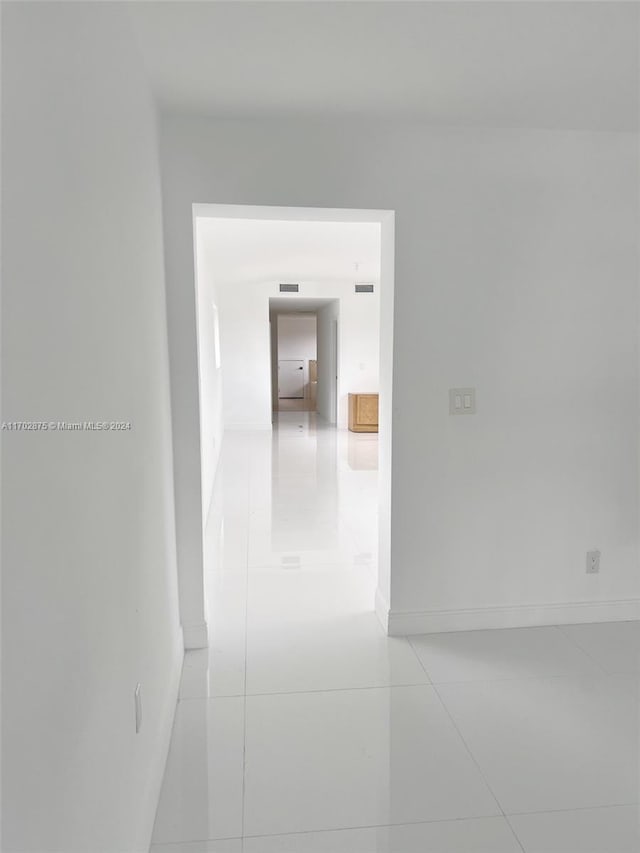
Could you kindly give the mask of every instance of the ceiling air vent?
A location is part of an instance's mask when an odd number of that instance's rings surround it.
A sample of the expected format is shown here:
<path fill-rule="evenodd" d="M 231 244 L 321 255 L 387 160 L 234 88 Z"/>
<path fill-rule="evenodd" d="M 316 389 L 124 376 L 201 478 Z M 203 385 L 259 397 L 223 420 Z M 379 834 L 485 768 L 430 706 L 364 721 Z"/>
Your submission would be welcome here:
<path fill-rule="evenodd" d="M 362 283 L 360 284 L 355 284 L 355 293 L 374 293 L 374 284 L 370 283 Z"/>
<path fill-rule="evenodd" d="M 281 283 L 279 287 L 280 292 L 291 292 L 295 293 L 299 292 L 299 285 L 295 284 Z"/>

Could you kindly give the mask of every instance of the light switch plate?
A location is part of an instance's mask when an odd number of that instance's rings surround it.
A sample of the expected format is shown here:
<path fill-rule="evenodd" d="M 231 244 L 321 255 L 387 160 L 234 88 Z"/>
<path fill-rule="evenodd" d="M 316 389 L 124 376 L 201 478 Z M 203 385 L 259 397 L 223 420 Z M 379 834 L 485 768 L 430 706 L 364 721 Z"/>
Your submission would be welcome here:
<path fill-rule="evenodd" d="M 449 389 L 449 411 L 450 415 L 468 415 L 476 413 L 476 393 L 475 388 L 470 388 L 453 388 Z"/>

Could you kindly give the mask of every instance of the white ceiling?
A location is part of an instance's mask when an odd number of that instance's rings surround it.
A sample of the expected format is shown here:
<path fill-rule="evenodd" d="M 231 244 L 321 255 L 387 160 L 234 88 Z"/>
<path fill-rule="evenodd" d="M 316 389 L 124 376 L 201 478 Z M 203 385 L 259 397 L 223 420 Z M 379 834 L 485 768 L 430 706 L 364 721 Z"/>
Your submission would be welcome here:
<path fill-rule="evenodd" d="M 275 281 L 283 283 L 340 281 L 378 281 L 380 273 L 380 223 L 263 220 L 251 219 L 197 218 L 197 239 L 207 240 L 207 254 L 211 259 L 217 280 L 227 283 Z"/>
<path fill-rule="evenodd" d="M 546 2 L 519 0 L 504 2 L 217 2 L 141 2 L 128 4 L 157 99 L 164 108 L 229 117 L 260 116 L 408 116 L 436 124 L 612 130 L 637 130 L 639 90 L 638 57 L 640 6 L 637 2 Z"/>

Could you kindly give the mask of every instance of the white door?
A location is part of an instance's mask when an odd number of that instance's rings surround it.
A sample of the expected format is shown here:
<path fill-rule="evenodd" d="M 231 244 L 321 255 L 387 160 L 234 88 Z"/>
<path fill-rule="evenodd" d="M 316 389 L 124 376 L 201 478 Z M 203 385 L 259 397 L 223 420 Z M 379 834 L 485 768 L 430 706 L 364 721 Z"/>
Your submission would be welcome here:
<path fill-rule="evenodd" d="M 278 365 L 278 397 L 287 399 L 304 397 L 304 360 L 279 360 Z"/>

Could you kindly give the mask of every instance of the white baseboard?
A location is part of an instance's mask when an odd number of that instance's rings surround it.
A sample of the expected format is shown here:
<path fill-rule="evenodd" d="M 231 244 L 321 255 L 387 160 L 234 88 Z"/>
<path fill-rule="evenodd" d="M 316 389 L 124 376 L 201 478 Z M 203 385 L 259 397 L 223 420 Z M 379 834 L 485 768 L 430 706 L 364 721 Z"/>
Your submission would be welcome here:
<path fill-rule="evenodd" d="M 206 622 L 202 622 L 194 624 L 182 626 L 184 642 L 184 650 L 190 650 L 208 648 L 209 644 L 208 631 L 208 627 Z"/>
<path fill-rule="evenodd" d="M 170 744 L 178 699 L 184 656 L 184 642 L 182 629 L 180 628 L 173 657 L 169 682 L 162 707 L 149 775 L 149 781 L 141 812 L 138 832 L 134 849 L 135 853 L 149 853 L 157 808 L 160 796 Z"/>
<path fill-rule="evenodd" d="M 419 634 L 488 629 L 512 628 L 613 621 L 626 621 L 640 619 L 640 598 L 597 602 L 567 602 L 550 604 L 502 606 L 453 610 L 403 612 L 390 610 L 387 614 L 388 626 L 387 631 L 390 636 L 402 636 Z M 386 605 L 376 597 L 376 610 Z M 385 617 L 378 614 L 383 624 Z"/>

